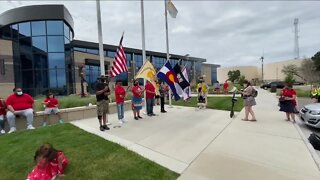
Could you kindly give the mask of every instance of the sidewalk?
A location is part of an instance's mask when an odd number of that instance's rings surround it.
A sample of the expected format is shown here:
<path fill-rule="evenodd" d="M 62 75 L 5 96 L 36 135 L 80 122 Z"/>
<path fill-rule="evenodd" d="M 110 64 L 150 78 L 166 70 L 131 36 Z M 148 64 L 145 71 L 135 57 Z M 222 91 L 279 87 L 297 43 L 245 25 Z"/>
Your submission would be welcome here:
<path fill-rule="evenodd" d="M 71 122 L 75 125 L 89 132 L 93 133 L 111 141 L 118 143 L 127 148 L 176 172 L 181 174 L 180 179 L 224 179 L 265 180 L 301 179 L 305 180 L 320 179 L 320 173 L 318 168 L 305 144 L 297 130 L 293 124 L 284 120 L 285 115 L 278 111 L 277 100 L 275 96 L 263 90 L 259 90 L 259 95 L 257 99 L 258 104 L 254 109 L 257 115 L 258 122 L 245 122 L 240 120 L 244 115 L 244 111 L 241 111 L 234 120 L 229 118 L 229 112 L 225 111 L 211 110 L 196 110 L 195 108 L 181 107 L 167 108 L 168 113 L 163 114 L 159 114 L 159 106 L 154 107 L 159 116 L 153 117 L 148 117 L 144 116 L 144 119 L 137 121 L 133 120 L 133 116 L 131 111 L 125 111 L 126 118 L 129 122 L 125 124 L 120 128 L 112 128 L 117 125 L 116 114 L 109 115 L 112 123 L 110 131 L 104 132 L 99 131 L 97 119 L 87 119 Z"/>

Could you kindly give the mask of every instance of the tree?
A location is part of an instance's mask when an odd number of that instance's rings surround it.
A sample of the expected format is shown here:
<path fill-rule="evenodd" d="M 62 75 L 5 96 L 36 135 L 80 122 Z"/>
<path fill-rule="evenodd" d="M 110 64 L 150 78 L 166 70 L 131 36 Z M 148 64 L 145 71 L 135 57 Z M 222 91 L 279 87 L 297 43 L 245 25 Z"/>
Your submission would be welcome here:
<path fill-rule="evenodd" d="M 316 68 L 314 61 L 313 61 L 309 59 L 304 59 L 299 70 L 301 74 L 307 82 L 312 84 L 320 81 L 320 71 L 317 71 Z"/>
<path fill-rule="evenodd" d="M 289 64 L 289 65 L 283 67 L 281 71 L 282 71 L 282 74 L 283 72 L 286 76 L 287 77 L 292 76 L 290 77 L 294 78 L 294 76 L 296 76 L 304 80 L 305 81 L 306 81 L 304 77 L 301 76 L 298 66 L 293 64 Z"/>
<path fill-rule="evenodd" d="M 242 87 L 245 81 L 246 80 L 244 75 L 241 75 L 239 79 L 239 83 Z"/>
<path fill-rule="evenodd" d="M 320 51 L 318 52 L 312 57 L 311 58 L 312 62 L 313 61 L 317 71 L 320 71 Z"/>
<path fill-rule="evenodd" d="M 228 76 L 229 80 L 233 82 L 239 80 L 241 73 L 240 75 L 240 70 L 233 70 L 235 71 L 230 71 L 228 72 Z"/>

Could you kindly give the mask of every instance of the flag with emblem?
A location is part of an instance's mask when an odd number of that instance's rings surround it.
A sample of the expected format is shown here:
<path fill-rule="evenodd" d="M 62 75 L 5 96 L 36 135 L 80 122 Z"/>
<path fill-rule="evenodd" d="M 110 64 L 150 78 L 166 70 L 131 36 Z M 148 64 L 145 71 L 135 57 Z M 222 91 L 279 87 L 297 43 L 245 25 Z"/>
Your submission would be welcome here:
<path fill-rule="evenodd" d="M 156 78 L 156 72 L 153 65 L 151 64 L 149 60 L 147 60 L 143 65 L 138 72 L 135 77 L 135 79 L 142 78 L 147 80 L 151 82 L 154 86 L 155 88 L 156 86 L 155 80 Z"/>
<path fill-rule="evenodd" d="M 182 95 L 182 90 L 178 82 L 177 76 L 172 68 L 172 67 L 169 61 L 167 61 L 164 65 L 159 71 L 157 75 L 158 78 L 166 82 L 169 86 L 174 96 L 176 101 L 180 99 L 180 95 Z"/>

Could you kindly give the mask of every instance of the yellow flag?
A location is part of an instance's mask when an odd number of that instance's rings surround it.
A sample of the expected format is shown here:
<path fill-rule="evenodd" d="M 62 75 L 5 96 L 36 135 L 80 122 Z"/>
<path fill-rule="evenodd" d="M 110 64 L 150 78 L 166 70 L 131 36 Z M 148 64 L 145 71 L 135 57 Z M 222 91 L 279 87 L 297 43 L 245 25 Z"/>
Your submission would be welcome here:
<path fill-rule="evenodd" d="M 156 82 L 155 84 L 156 78 L 156 72 L 153 65 L 147 60 L 143 66 L 142 66 L 138 72 L 135 77 L 135 79 L 140 78 L 146 79 L 147 80 L 151 82 L 154 86 L 155 88 L 156 86 Z"/>

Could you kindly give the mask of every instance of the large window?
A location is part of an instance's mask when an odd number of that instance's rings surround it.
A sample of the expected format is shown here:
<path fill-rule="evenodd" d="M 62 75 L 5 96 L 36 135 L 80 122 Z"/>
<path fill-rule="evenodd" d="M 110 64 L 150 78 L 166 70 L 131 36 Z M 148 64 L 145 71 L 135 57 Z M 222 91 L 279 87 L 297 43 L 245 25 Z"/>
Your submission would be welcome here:
<path fill-rule="evenodd" d="M 63 25 L 63 21 L 47 21 L 47 35 L 64 35 Z"/>
<path fill-rule="evenodd" d="M 62 36 L 48 36 L 48 52 L 64 52 L 64 37 Z"/>
<path fill-rule="evenodd" d="M 85 70 L 86 74 L 86 78 L 88 85 L 88 90 L 91 94 L 95 93 L 95 86 L 97 83 L 97 79 L 100 75 L 100 66 L 98 65 L 87 65 L 85 66 L 86 72 Z"/>
<path fill-rule="evenodd" d="M 46 35 L 46 26 L 45 21 L 34 21 L 36 22 L 31 22 L 32 30 L 32 36 L 42 36 Z"/>
<path fill-rule="evenodd" d="M 48 20 L 46 21 L 39 21 L 25 22 L 9 26 L 11 32 L 15 35 L 10 37 L 13 39 L 13 50 L 15 85 L 20 86 L 27 92 L 34 96 L 40 94 L 46 94 L 49 90 L 62 95 L 62 94 L 73 93 L 74 79 L 73 57 L 70 45 L 70 41 L 72 33 L 70 31 L 70 27 L 61 20 Z M 3 33 L 3 28 L 1 28 L 1 32 Z"/>
<path fill-rule="evenodd" d="M 136 64 L 136 68 L 140 68 L 143 64 L 143 62 L 142 55 L 135 55 L 135 56 L 134 60 Z"/>
<path fill-rule="evenodd" d="M 24 23 L 20 23 L 19 26 L 19 32 L 20 36 L 29 36 L 31 35 L 31 31 L 30 22 L 26 22 Z"/>

